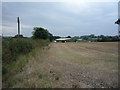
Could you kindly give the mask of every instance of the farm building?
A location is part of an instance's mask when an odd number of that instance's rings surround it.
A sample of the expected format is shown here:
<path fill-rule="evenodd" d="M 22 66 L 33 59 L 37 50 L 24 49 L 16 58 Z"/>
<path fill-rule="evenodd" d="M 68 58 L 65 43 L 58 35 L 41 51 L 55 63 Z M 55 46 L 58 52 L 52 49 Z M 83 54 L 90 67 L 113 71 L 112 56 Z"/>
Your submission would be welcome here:
<path fill-rule="evenodd" d="M 120 24 L 120 19 L 119 19 L 114 23 L 116 24 Z"/>
<path fill-rule="evenodd" d="M 117 24 L 118 24 L 118 34 L 120 39 L 120 13 L 118 13 L 118 20 L 114 23 Z M 120 0 L 118 3 L 118 12 L 120 12 Z"/>
<path fill-rule="evenodd" d="M 114 23 L 117 24 L 118 24 L 118 34 L 120 37 L 120 19 L 119 19 Z"/>
<path fill-rule="evenodd" d="M 56 42 L 66 42 L 72 39 L 70 38 L 59 38 L 54 41 Z"/>

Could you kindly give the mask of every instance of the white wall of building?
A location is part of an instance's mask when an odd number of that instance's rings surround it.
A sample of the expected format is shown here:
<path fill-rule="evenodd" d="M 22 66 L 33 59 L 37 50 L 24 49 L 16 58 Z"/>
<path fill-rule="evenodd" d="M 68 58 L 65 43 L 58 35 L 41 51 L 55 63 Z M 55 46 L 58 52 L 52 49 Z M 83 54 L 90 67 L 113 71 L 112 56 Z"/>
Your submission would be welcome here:
<path fill-rule="evenodd" d="M 118 3 L 118 19 L 120 19 L 120 0 Z M 120 23 L 118 26 L 118 33 L 120 36 Z"/>

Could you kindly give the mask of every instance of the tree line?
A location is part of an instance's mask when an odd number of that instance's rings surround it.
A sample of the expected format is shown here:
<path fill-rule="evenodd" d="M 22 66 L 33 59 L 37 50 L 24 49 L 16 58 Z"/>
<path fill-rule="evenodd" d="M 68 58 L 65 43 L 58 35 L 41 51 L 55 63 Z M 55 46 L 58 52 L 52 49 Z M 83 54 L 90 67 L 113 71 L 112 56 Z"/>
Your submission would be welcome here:
<path fill-rule="evenodd" d="M 79 39 L 89 41 L 104 42 L 108 42 L 115 41 L 120 41 L 119 36 L 117 35 L 113 36 L 109 36 L 101 35 L 96 36 L 93 34 L 89 35 L 85 35 L 81 36 L 76 36 L 72 37 L 75 39 Z"/>
<path fill-rule="evenodd" d="M 89 34 L 91 35 L 76 36 L 67 36 L 64 38 L 71 38 L 71 42 L 75 42 L 79 40 L 80 38 L 81 40 L 82 41 L 89 41 L 104 42 L 109 42 L 120 41 L 119 35 L 111 36 L 99 35 L 97 36 L 93 34 Z M 59 38 L 61 38 L 61 36 L 53 36 L 53 34 L 51 34 L 48 30 L 41 27 L 34 27 L 33 29 L 34 31 L 32 33 L 32 37 L 30 38 L 37 39 L 45 39 L 43 40 L 47 39 L 52 42 L 53 41 Z M 15 38 L 26 38 L 22 36 L 24 35 L 15 35 L 14 39 Z"/>

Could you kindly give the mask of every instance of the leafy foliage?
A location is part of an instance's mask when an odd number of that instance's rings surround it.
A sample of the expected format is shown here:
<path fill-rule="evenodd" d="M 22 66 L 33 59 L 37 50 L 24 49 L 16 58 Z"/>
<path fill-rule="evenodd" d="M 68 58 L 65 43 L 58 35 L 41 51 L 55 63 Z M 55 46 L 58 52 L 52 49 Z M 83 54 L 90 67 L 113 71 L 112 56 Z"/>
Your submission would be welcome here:
<path fill-rule="evenodd" d="M 30 52 L 31 52 L 31 50 L 35 49 L 35 48 L 44 46 L 48 45 L 49 41 L 47 40 L 37 40 L 39 39 L 34 40 L 29 38 L 26 39 L 26 38 L 22 39 L 4 39 L 2 43 L 3 48 L 2 53 L 3 59 L 3 63 L 12 62 L 10 61 L 15 61 L 17 56 L 19 56 L 21 54 L 26 54 Z"/>
<path fill-rule="evenodd" d="M 23 38 L 23 35 L 15 35 L 15 38 Z"/>
<path fill-rule="evenodd" d="M 66 38 L 71 38 L 71 36 L 67 36 Z"/>
<path fill-rule="evenodd" d="M 53 36 L 53 40 L 60 38 L 62 37 L 59 36 Z"/>
<path fill-rule="evenodd" d="M 36 39 L 26 38 L 9 38 L 11 39 L 6 38 L 8 39 L 3 39 L 2 42 L 2 75 L 4 76 L 3 79 L 3 84 L 9 84 L 4 82 L 8 82 L 10 78 L 18 72 L 20 72 L 24 66 L 28 61 L 29 60 L 25 57 L 34 51 L 40 49 L 42 49 L 49 44 L 49 40 Z M 7 87 L 11 86 L 11 79 L 9 85 L 7 85 Z"/>
<path fill-rule="evenodd" d="M 50 33 L 49 34 L 49 40 L 52 42 L 54 39 L 53 35 Z"/>
<path fill-rule="evenodd" d="M 53 35 L 52 34 L 47 31 L 49 30 L 39 27 L 34 27 L 33 36 L 33 38 L 38 39 L 49 39 L 51 42 L 53 39 Z"/>
<path fill-rule="evenodd" d="M 106 36 L 102 35 L 96 36 L 93 34 L 89 35 L 85 35 L 80 37 L 80 39 L 88 41 L 94 41 L 103 42 L 107 42 L 120 41 L 119 38 L 119 36 Z"/>

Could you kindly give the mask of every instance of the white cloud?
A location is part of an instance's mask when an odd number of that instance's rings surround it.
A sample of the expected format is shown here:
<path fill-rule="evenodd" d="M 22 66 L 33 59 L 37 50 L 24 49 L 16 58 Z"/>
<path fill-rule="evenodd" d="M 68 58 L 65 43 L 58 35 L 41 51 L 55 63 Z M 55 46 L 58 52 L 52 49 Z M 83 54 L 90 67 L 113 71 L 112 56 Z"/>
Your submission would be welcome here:
<path fill-rule="evenodd" d="M 9 26 L 2 26 L 2 34 L 6 36 L 11 36 L 17 34 L 17 28 Z"/>
<path fill-rule="evenodd" d="M 63 11 L 68 12 L 75 14 L 78 14 L 83 12 L 89 7 L 87 2 L 64 2 L 62 7 L 61 8 Z"/>
<path fill-rule="evenodd" d="M 66 35 L 71 34 L 75 35 L 83 33 L 87 33 L 94 32 L 96 33 L 104 31 L 103 32 L 105 35 L 108 29 L 107 26 L 112 32 L 112 29 L 114 33 L 116 28 L 114 26 L 114 19 L 118 18 L 117 17 L 116 15 L 117 9 L 116 11 L 117 5 L 118 4 L 112 3 L 97 3 L 79 2 L 80 3 L 72 2 L 65 2 L 63 3 L 19 3 L 13 3 L 11 4 L 7 3 L 7 10 L 4 14 L 6 17 L 6 12 L 7 14 L 7 18 L 5 17 L 3 23 L 4 26 L 5 34 L 9 33 L 8 35 L 12 33 L 15 34 L 17 33 L 17 29 L 16 16 L 18 15 L 20 16 L 21 24 L 21 33 L 27 36 L 31 35 L 31 33 L 33 29 L 34 26 L 39 26 L 47 29 L 51 31 L 53 33 L 51 34 L 57 35 L 61 33 L 61 35 Z M 19 15 L 17 9 L 13 9 L 17 7 L 19 7 Z M 97 30 L 101 30 L 102 31 L 97 31 Z M 14 32 L 12 31 L 10 30 L 14 30 Z M 116 4 L 116 9 L 115 7 Z M 113 27 L 115 28 L 112 28 Z"/>
<path fill-rule="evenodd" d="M 21 25 L 21 28 L 26 29 L 32 29 L 34 27 L 30 25 L 23 25 L 25 24 Z"/>

